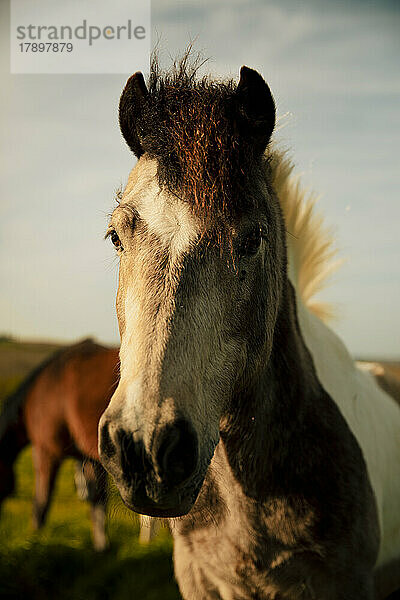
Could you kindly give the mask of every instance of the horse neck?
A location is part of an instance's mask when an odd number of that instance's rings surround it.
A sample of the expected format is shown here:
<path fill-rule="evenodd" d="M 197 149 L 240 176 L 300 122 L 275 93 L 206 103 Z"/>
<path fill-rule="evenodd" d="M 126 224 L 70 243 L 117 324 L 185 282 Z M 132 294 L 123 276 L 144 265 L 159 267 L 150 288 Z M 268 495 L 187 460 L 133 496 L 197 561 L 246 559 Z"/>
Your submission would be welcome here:
<path fill-rule="evenodd" d="M 235 479 L 240 482 L 246 494 L 255 497 L 276 491 L 281 491 L 285 481 L 293 481 L 293 470 L 298 470 L 298 465 L 293 456 L 293 450 L 301 443 L 303 453 L 304 447 L 301 441 L 304 422 L 309 423 L 317 418 L 318 403 L 324 400 L 324 393 L 316 375 L 312 359 L 303 341 L 297 320 L 295 292 L 289 281 L 286 281 L 274 333 L 273 347 L 267 362 L 238 393 L 232 405 L 232 412 L 225 417 L 221 435 L 226 457 Z"/>

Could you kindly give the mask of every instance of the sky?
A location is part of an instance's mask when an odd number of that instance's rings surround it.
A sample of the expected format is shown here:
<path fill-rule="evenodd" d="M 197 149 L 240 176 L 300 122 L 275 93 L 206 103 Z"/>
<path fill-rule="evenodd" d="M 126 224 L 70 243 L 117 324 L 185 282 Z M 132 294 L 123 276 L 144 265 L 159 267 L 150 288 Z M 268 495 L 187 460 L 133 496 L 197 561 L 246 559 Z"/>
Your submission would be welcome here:
<path fill-rule="evenodd" d="M 281 117 L 275 138 L 289 150 L 305 184 L 320 193 L 318 208 L 336 234 L 340 255 L 347 260 L 322 295 L 336 306 L 337 319 L 331 324 L 356 357 L 400 358 L 400 204 L 399 200 L 400 178 L 400 6 L 399 2 L 358 0 L 318 0 L 224 1 L 152 0 L 152 42 L 158 44 L 162 65 L 183 51 L 190 40 L 208 57 L 207 70 L 217 76 L 237 77 L 243 63 L 260 71 L 269 83 Z M 0 0 L 0 72 L 1 80 L 0 111 L 1 200 L 0 207 L 0 332 L 23 338 L 71 340 L 91 335 L 106 343 L 119 342 L 115 310 L 118 264 L 110 242 L 103 240 L 107 217 L 115 204 L 115 191 L 124 184 L 135 160 L 119 133 L 117 118 L 118 97 L 129 73 L 120 75 L 9 75 L 7 2 Z M 131 72 L 136 71 L 133 55 Z"/>

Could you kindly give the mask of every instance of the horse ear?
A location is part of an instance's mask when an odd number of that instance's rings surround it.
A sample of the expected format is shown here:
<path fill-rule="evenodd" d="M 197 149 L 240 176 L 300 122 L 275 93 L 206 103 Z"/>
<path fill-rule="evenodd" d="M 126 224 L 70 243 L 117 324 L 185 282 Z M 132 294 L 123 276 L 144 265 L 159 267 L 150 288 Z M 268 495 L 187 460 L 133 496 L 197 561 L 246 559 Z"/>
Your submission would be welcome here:
<path fill-rule="evenodd" d="M 254 145 L 256 152 L 263 153 L 269 141 L 275 126 L 275 103 L 271 92 L 267 84 L 261 75 L 256 71 L 243 65 L 240 72 L 240 80 L 236 89 L 236 97 L 238 104 L 239 121 L 243 135 L 249 138 L 249 141 Z"/>
<path fill-rule="evenodd" d="M 123 136 L 128 145 L 138 159 L 144 152 L 141 142 L 138 127 L 138 120 L 143 109 L 148 93 L 142 72 L 137 72 L 129 78 L 121 95 L 119 106 L 119 118 L 120 128 Z"/>

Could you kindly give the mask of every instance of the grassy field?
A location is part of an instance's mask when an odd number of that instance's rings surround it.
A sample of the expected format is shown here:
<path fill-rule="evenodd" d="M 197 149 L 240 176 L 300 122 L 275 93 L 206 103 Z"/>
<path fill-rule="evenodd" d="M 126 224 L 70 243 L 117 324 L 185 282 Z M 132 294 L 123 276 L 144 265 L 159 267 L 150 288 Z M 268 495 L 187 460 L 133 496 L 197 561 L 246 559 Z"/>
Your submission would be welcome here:
<path fill-rule="evenodd" d="M 32 530 L 31 519 L 33 480 L 31 453 L 29 448 L 21 453 L 16 466 L 17 480 L 16 494 L 4 502 L 0 518 L 0 599 L 67 600 L 178 600 L 180 596 L 174 580 L 171 555 L 172 545 L 170 535 L 166 529 L 162 529 L 155 540 L 146 548 L 138 543 L 139 522 L 137 518 L 123 506 L 116 493 L 110 503 L 107 529 L 111 548 L 102 555 L 93 551 L 91 540 L 91 528 L 88 505 L 78 499 L 73 482 L 74 461 L 65 461 L 58 476 L 55 493 L 46 525 L 42 531 L 36 533 Z M 49 344 L 18 344 L 14 342 L 2 342 L 0 346 L 0 401 L 16 386 L 23 376 L 57 346 Z"/>

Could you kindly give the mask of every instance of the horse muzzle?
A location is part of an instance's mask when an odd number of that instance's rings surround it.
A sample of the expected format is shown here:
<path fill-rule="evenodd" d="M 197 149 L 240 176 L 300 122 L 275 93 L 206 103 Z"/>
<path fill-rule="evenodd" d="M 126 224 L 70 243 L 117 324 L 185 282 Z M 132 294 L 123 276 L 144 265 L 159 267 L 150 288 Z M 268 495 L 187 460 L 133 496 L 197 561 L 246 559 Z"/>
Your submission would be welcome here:
<path fill-rule="evenodd" d="M 187 420 L 180 418 L 153 432 L 150 450 L 146 450 L 143 440 L 132 432 L 126 430 L 108 418 L 106 412 L 99 422 L 99 456 L 103 465 L 113 478 L 127 507 L 136 512 L 159 517 L 175 517 L 184 515 L 191 509 L 201 487 L 204 476 L 199 475 L 199 455 L 197 435 L 193 427 Z"/>

